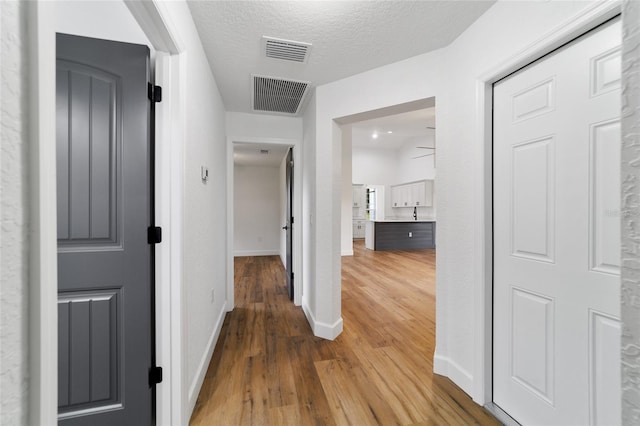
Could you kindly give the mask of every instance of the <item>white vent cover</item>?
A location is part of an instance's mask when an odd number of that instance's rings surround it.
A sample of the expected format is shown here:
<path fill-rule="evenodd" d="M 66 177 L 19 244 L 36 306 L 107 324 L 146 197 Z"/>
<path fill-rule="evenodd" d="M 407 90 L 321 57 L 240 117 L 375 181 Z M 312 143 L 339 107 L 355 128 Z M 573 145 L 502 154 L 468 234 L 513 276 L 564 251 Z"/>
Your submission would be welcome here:
<path fill-rule="evenodd" d="M 299 42 L 263 36 L 262 41 L 264 51 L 267 58 L 277 59 L 302 63 L 306 63 L 312 45 L 309 43 Z"/>
<path fill-rule="evenodd" d="M 283 79 L 279 78 L 256 75 L 252 75 L 253 82 L 252 93 L 252 107 L 254 111 L 278 113 L 296 115 L 299 111 L 303 104 L 303 101 L 310 86 L 310 82 Z"/>

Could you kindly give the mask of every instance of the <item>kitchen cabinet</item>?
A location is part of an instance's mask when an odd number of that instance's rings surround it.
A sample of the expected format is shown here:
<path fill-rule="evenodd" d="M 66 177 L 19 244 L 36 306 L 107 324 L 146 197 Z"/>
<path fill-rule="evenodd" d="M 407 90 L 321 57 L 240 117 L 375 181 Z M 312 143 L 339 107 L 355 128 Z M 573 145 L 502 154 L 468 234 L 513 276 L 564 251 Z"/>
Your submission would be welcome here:
<path fill-rule="evenodd" d="M 361 239 L 365 238 L 366 220 L 354 220 L 353 223 L 353 239 Z"/>
<path fill-rule="evenodd" d="M 365 185 L 361 184 L 354 184 L 352 187 L 353 203 L 352 205 L 353 209 L 353 213 L 352 215 L 354 219 L 359 218 L 365 218 L 366 198 L 366 190 Z"/>
<path fill-rule="evenodd" d="M 436 222 L 431 220 L 427 221 L 390 221 L 383 220 L 379 221 L 371 221 L 366 224 L 367 228 L 366 232 L 365 245 L 366 248 L 376 250 L 396 250 L 419 249 L 435 248 L 435 242 Z"/>
<path fill-rule="evenodd" d="M 364 207 L 365 203 L 365 186 L 363 185 L 354 185 L 352 186 L 353 198 L 353 207 Z"/>
<path fill-rule="evenodd" d="M 433 180 L 424 180 L 420 181 L 391 186 L 391 204 L 393 208 L 402 207 L 419 207 L 424 206 L 429 207 L 433 205 Z"/>

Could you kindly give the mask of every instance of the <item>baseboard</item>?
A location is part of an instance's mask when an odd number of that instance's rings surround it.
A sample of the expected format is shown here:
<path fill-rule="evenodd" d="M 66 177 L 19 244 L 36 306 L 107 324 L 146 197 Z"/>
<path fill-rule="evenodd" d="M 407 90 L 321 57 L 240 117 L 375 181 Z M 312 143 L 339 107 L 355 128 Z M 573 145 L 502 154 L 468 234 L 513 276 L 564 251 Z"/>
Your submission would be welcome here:
<path fill-rule="evenodd" d="M 342 251 L 341 256 L 353 256 L 354 254 L 353 250 L 344 250 L 346 251 Z"/>
<path fill-rule="evenodd" d="M 332 324 L 328 324 L 316 321 L 315 317 L 309 308 L 303 300 L 302 307 L 303 311 L 310 325 L 315 336 L 323 338 L 329 340 L 334 340 L 343 330 L 343 319 L 339 318 L 336 322 Z"/>
<path fill-rule="evenodd" d="M 436 353 L 433 361 L 434 369 L 434 373 L 447 377 L 453 381 L 460 388 L 469 395 L 472 395 L 473 385 L 473 376 L 454 361 L 449 358 Z"/>
<path fill-rule="evenodd" d="M 247 250 L 245 251 L 235 251 L 234 253 L 234 257 L 260 256 L 271 256 L 276 255 L 280 256 L 280 250 Z"/>
<path fill-rule="evenodd" d="M 196 371 L 196 374 L 189 388 L 188 397 L 187 418 L 190 419 L 196 404 L 198 396 L 207 372 L 215 346 L 218 340 L 225 316 L 227 311 L 226 302 L 225 302 L 212 333 L 209 338 L 206 348 Z"/>

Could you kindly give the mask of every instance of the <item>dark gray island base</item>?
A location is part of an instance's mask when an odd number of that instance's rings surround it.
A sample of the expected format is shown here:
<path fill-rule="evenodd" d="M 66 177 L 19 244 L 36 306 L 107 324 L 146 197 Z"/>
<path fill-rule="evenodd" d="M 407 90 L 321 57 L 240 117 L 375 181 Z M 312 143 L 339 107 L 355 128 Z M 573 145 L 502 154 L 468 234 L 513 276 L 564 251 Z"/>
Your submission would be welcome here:
<path fill-rule="evenodd" d="M 365 242 L 367 248 L 378 250 L 391 250 L 424 249 L 435 248 L 435 221 L 376 221 L 368 223 L 369 227 L 366 237 L 373 241 Z"/>

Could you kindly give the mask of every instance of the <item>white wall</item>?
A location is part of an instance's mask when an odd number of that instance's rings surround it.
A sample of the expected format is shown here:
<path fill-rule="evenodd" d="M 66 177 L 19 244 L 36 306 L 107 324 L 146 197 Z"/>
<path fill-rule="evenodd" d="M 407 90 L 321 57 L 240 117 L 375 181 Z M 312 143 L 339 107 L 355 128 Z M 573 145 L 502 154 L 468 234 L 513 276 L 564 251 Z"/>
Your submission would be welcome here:
<path fill-rule="evenodd" d="M 341 143 L 335 135 L 333 119 L 435 96 L 438 107 L 437 141 L 438 195 L 437 323 L 435 365 L 436 372 L 447 375 L 467 392 L 482 402 L 484 395 L 480 381 L 474 383 L 474 378 L 482 376 L 477 359 L 476 332 L 474 312 L 483 308 L 475 305 L 474 287 L 482 285 L 482 253 L 475 237 L 481 233 L 477 217 L 482 206 L 475 173 L 482 165 L 481 147 L 483 143 L 473 132 L 476 127 L 476 81 L 482 74 L 512 57 L 556 26 L 571 18 L 591 3 L 585 2 L 505 2 L 495 4 L 449 47 L 321 86 L 316 89 L 315 140 L 315 159 L 317 180 L 314 209 L 317 217 L 335 221 L 340 217 L 334 206 L 342 201 L 341 173 L 329 172 L 342 161 L 341 151 L 334 146 Z M 333 241 L 316 241 L 316 272 L 316 314 L 329 323 L 339 320 L 340 264 L 340 235 L 332 237 Z M 318 221 L 318 228 L 331 230 L 330 224 Z"/>
<path fill-rule="evenodd" d="M 55 1 L 55 28 L 56 32 L 131 43 L 143 44 L 150 48 L 152 68 L 154 63 L 155 50 L 124 2 L 120 1 L 99 1 L 85 2 L 77 1 Z"/>
<path fill-rule="evenodd" d="M 432 135 L 410 138 L 405 141 L 397 152 L 396 158 L 397 160 L 397 173 L 396 178 L 398 183 L 410 182 L 425 179 L 436 179 L 436 172 L 433 156 L 418 158 L 413 158 L 421 155 L 434 153 L 432 150 L 416 149 L 416 146 L 425 146 L 430 147 L 434 146 L 434 135 Z"/>
<path fill-rule="evenodd" d="M 0 8 L 0 35 L 2 42 L 0 53 L 1 76 L 0 97 L 0 225 L 0 423 L 10 425 L 29 425 L 28 393 L 29 361 L 28 338 L 28 292 L 29 278 L 28 231 L 30 224 L 29 216 L 28 185 L 29 155 L 28 151 L 29 135 L 26 129 L 29 121 L 27 95 L 27 82 L 24 76 L 28 75 L 26 59 L 26 5 L 22 2 L 6 2 Z"/>
<path fill-rule="evenodd" d="M 276 255 L 280 254 L 280 243 L 282 231 L 280 221 L 281 208 L 280 169 L 273 167 L 241 166 L 235 165 L 234 173 L 234 256 L 249 256 Z"/>
<path fill-rule="evenodd" d="M 315 159 L 316 143 L 316 96 L 314 91 L 310 96 L 303 118 L 303 166 L 302 189 L 303 205 L 302 211 L 303 221 L 302 225 L 303 243 L 303 262 L 302 271 L 303 275 L 302 290 L 302 308 L 314 332 L 315 316 L 316 309 L 315 305 L 316 295 L 316 236 L 315 232 L 316 184 L 316 163 Z"/>
<path fill-rule="evenodd" d="M 303 132 L 303 120 L 299 117 L 278 116 L 261 114 L 254 114 L 234 112 L 227 112 L 226 116 L 227 136 L 234 142 L 246 142 L 248 138 L 252 141 L 257 138 L 264 139 L 267 143 L 269 139 L 284 139 L 301 140 Z"/>
<path fill-rule="evenodd" d="M 182 277 L 183 299 L 184 382 L 185 398 L 182 424 L 187 424 L 201 387 L 226 311 L 226 220 L 226 163 L 225 110 L 220 94 L 206 58 L 188 7 L 185 2 L 165 2 L 166 14 L 163 18 L 171 23 L 185 47 L 185 62 L 182 70 L 182 86 L 184 127 L 183 226 L 183 254 Z M 201 179 L 200 166 L 209 167 L 209 180 L 205 183 Z"/>
<path fill-rule="evenodd" d="M 353 211 L 352 182 L 361 183 L 353 181 L 352 172 L 352 163 L 351 159 L 353 132 L 351 125 L 343 125 L 341 130 L 342 134 L 342 189 L 341 193 L 342 197 L 341 202 L 341 256 L 349 256 L 353 255 L 353 226 L 352 228 Z"/>
<path fill-rule="evenodd" d="M 638 47 L 640 43 L 640 3 L 633 1 L 625 1 L 623 8 L 623 49 L 622 104 L 626 107 L 622 119 L 622 178 L 623 184 L 622 227 L 622 269 L 621 273 L 622 289 L 622 300 L 621 313 L 623 333 L 621 339 L 622 346 L 621 357 L 623 377 L 622 384 L 622 421 L 624 425 L 636 424 L 640 416 L 640 407 L 638 403 L 638 385 L 637 378 L 639 373 L 640 355 L 637 349 L 640 344 L 640 307 L 636 302 L 640 297 L 639 262 L 640 258 L 636 247 L 640 215 L 637 206 L 640 193 L 637 183 L 640 179 L 640 170 L 635 159 L 637 155 L 636 147 L 640 144 L 640 66 Z"/>

